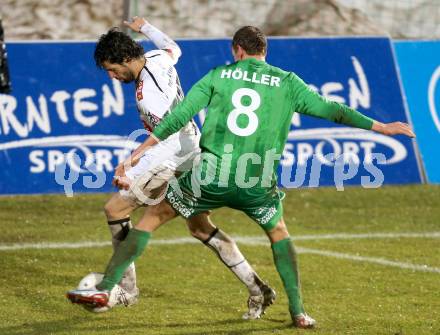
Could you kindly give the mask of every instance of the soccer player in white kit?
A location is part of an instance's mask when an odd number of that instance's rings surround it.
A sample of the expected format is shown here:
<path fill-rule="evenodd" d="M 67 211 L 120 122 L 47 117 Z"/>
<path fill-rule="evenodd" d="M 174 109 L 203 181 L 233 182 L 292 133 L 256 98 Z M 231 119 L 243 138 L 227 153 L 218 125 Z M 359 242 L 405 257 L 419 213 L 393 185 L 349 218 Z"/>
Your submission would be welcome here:
<path fill-rule="evenodd" d="M 151 133 L 160 122 L 183 98 L 183 94 L 177 72 L 174 66 L 181 55 L 181 51 L 177 44 L 167 36 L 142 18 L 134 17 L 132 21 L 123 23 L 134 31 L 142 33 L 152 41 L 158 49 L 144 53 L 142 47 L 127 35 L 116 29 L 112 29 L 100 38 L 96 47 L 94 56 L 97 65 L 106 70 L 110 77 L 126 83 L 136 82 L 136 103 L 143 125 Z M 132 226 L 130 219 L 130 213 L 139 207 L 160 202 L 163 198 L 169 182 L 184 169 L 192 167 L 192 159 L 200 152 L 199 143 L 200 132 L 194 122 L 190 121 L 183 129 L 144 154 L 136 166 L 126 170 L 125 174 L 131 187 L 128 191 L 122 190 L 112 196 L 104 207 L 112 237 L 114 249 L 124 240 Z M 187 222 L 190 233 L 215 252 L 222 262 L 247 286 L 249 293 L 248 306 L 250 310 L 242 316 L 247 319 L 255 319 L 260 317 L 275 298 L 275 292 L 260 279 L 241 253 L 234 241 L 226 234 L 214 226 L 207 213 Z M 123 278 L 119 284 L 125 292 L 118 303 L 129 305 L 136 302 L 139 293 L 136 283 L 136 276 L 134 263 L 124 273 Z M 109 306 L 95 309 L 101 311 L 107 311 Z M 115 170 L 128 168 L 120 165 Z"/>

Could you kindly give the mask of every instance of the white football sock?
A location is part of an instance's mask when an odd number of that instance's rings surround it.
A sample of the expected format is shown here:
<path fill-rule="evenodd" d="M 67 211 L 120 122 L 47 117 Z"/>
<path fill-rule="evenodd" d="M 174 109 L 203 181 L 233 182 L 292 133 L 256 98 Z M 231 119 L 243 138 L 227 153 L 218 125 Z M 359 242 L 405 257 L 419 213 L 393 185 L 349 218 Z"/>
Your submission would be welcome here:
<path fill-rule="evenodd" d="M 208 240 L 204 242 L 209 248 L 213 250 L 222 261 L 248 288 L 250 295 L 257 295 L 262 294 L 260 287 L 263 283 L 263 282 L 244 257 L 235 242 L 226 234 L 217 228 L 213 233 Z"/>

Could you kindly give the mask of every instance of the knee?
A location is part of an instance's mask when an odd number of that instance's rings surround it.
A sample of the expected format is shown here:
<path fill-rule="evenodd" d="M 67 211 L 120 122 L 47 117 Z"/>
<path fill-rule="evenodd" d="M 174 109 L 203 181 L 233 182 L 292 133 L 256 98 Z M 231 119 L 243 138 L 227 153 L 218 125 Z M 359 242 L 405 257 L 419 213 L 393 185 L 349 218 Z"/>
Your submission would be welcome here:
<path fill-rule="evenodd" d="M 200 218 L 196 217 L 189 220 L 187 220 L 187 224 L 190 234 L 195 238 L 202 241 L 206 241 L 216 229 L 216 227 L 211 223 L 207 217 L 202 217 Z"/>
<path fill-rule="evenodd" d="M 111 201 L 108 201 L 104 206 L 104 212 L 108 220 L 110 220 L 114 219 L 117 214 L 114 209 L 111 203 Z"/>
<path fill-rule="evenodd" d="M 268 236 L 272 243 L 285 239 L 289 237 L 289 233 L 285 224 L 284 220 L 281 219 L 273 229 L 268 232 L 267 233 Z"/>
<path fill-rule="evenodd" d="M 162 209 L 161 220 L 164 222 L 170 220 L 176 216 L 176 212 L 174 210 L 171 206 L 167 205 L 168 206 L 163 206 Z"/>
<path fill-rule="evenodd" d="M 277 224 L 272 231 L 275 232 L 282 234 L 288 234 L 287 226 L 283 220 L 280 220 Z"/>
<path fill-rule="evenodd" d="M 199 240 L 204 241 L 207 239 L 207 235 L 209 237 L 204 230 L 200 227 L 196 225 L 190 224 L 188 224 L 188 228 L 191 236 Z"/>
<path fill-rule="evenodd" d="M 164 223 L 170 220 L 176 216 L 176 213 L 172 207 L 168 205 L 165 201 L 164 201 L 159 204 L 159 205 L 152 206 L 148 209 L 150 209 L 150 213 L 154 216 L 162 223 Z"/>

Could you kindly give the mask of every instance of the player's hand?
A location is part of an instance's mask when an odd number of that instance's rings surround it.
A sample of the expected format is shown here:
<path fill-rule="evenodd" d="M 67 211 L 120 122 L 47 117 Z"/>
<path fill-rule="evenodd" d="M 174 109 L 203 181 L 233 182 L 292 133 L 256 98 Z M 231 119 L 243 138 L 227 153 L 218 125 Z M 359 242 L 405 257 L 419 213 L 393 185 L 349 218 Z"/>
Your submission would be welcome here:
<path fill-rule="evenodd" d="M 130 21 L 123 21 L 123 24 L 127 27 L 136 32 L 140 32 L 141 27 L 148 22 L 143 18 L 139 18 L 141 17 L 134 16 Z"/>
<path fill-rule="evenodd" d="M 125 167 L 124 163 L 120 163 L 115 169 L 115 174 L 114 172 L 115 178 L 116 176 L 121 177 L 125 176 Z"/>
<path fill-rule="evenodd" d="M 400 122 L 385 123 L 381 123 L 376 121 L 374 121 L 373 125 L 372 130 L 388 136 L 397 135 L 401 134 L 413 138 L 415 137 L 415 135 L 409 124 Z"/>
<path fill-rule="evenodd" d="M 119 189 L 129 190 L 130 186 L 130 182 L 129 178 L 125 176 L 125 177 L 114 176 L 112 183 Z"/>
<path fill-rule="evenodd" d="M 116 167 L 114 176 L 112 182 L 112 184 L 120 189 L 129 189 L 129 180 L 126 176 L 125 171 L 125 166 L 122 162 L 122 164 L 120 164 Z"/>

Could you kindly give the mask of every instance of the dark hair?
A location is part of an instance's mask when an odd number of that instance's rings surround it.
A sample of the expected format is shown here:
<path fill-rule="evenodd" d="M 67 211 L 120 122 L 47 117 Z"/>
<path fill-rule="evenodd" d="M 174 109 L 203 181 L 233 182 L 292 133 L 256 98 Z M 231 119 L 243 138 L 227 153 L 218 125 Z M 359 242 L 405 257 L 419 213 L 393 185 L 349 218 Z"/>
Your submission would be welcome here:
<path fill-rule="evenodd" d="M 145 53 L 141 45 L 135 41 L 129 36 L 121 31 L 117 28 L 112 28 L 107 33 L 102 35 L 95 47 L 94 58 L 97 66 L 102 67 L 103 62 L 107 61 L 111 63 L 122 64 L 123 62 L 127 62 L 140 57 Z"/>
<path fill-rule="evenodd" d="M 253 26 L 244 26 L 237 31 L 233 36 L 232 45 L 235 51 L 238 45 L 241 46 L 248 55 L 265 55 L 267 50 L 267 42 L 266 37 L 262 31 L 258 28 Z"/>

